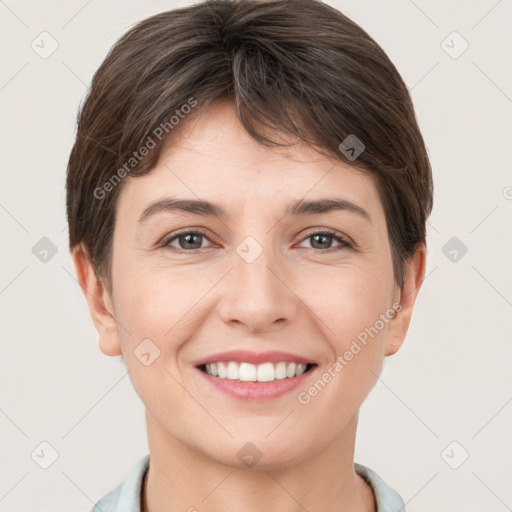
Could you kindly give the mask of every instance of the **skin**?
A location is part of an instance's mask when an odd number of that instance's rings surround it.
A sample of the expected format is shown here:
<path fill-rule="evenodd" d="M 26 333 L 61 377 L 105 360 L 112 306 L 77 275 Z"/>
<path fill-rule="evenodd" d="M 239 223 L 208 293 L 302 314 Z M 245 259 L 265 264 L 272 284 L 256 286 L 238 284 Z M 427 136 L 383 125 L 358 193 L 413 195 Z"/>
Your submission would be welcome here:
<path fill-rule="evenodd" d="M 144 512 L 244 510 L 248 512 L 266 510 L 322 512 L 331 511 L 364 512 L 376 510 L 372 491 L 354 471 L 354 447 L 359 408 L 373 386 L 385 357 L 396 353 L 404 341 L 425 270 L 426 248 L 421 245 L 406 266 L 406 282 L 401 290 L 395 282 L 384 211 L 372 178 L 348 165 L 321 155 L 301 143 L 282 150 L 263 148 L 245 132 L 231 103 L 218 103 L 191 122 L 183 121 L 172 145 L 167 147 L 154 169 L 144 177 L 128 178 L 119 197 L 113 243 L 112 296 L 95 276 L 85 250 L 79 245 L 72 251 L 77 273 L 99 336 L 99 349 L 108 356 L 122 356 L 137 394 L 144 403 L 151 463 L 144 485 L 143 504 Z M 299 354 L 319 364 L 304 386 L 281 397 L 257 403 L 245 402 L 220 392 L 206 382 L 192 364 L 199 358 L 229 349 L 282 350 Z M 347 350 L 356 337 L 399 301 L 402 308 L 306 406 L 297 401 L 298 392 L 306 390 Z M 184 212 L 160 211 L 139 224 L 139 217 L 151 201 L 170 196 L 182 199 L 200 199 L 218 203 L 230 214 L 223 220 Z M 344 198 L 366 209 L 372 222 L 348 209 L 298 217 L 283 216 L 286 206 L 295 200 Z M 148 337 L 160 349 L 160 356 L 147 367 L 133 354 L 137 346 Z M 248 235 L 255 239 L 264 252 L 249 265 L 235 250 Z M 236 454 L 249 440 L 261 453 L 261 460 L 248 469 Z M 333 238 L 316 240 L 311 235 L 326 228 L 338 231 L 355 244 L 348 248 Z M 177 238 L 165 245 L 182 228 L 203 228 L 207 237 Z"/>

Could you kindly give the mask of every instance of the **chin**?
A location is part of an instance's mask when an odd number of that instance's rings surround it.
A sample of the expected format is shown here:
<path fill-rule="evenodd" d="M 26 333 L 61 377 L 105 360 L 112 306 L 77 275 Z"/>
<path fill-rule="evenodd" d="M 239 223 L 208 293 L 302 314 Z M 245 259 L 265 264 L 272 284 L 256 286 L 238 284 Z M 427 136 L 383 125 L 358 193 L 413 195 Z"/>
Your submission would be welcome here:
<path fill-rule="evenodd" d="M 273 471 L 290 468 L 313 456 L 314 455 L 305 451 L 304 444 L 302 442 L 302 451 L 297 452 L 297 443 L 293 442 L 289 437 L 289 443 L 283 443 L 281 439 L 270 439 L 263 436 L 259 437 L 244 436 L 231 439 L 224 446 L 220 443 L 216 445 L 221 450 L 215 451 L 207 450 L 204 454 L 211 459 L 221 464 L 238 469 L 244 469 L 258 471 Z M 310 444 L 307 450 L 312 450 Z"/>

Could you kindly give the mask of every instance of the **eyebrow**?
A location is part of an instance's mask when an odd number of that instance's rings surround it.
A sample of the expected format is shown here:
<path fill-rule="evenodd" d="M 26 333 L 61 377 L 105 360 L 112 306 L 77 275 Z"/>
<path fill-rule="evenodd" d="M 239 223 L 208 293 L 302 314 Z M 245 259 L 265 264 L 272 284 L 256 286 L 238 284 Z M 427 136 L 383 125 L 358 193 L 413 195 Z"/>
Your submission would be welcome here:
<path fill-rule="evenodd" d="M 229 215 L 221 206 L 211 202 L 202 200 L 165 198 L 153 202 L 148 205 L 141 215 L 138 222 L 141 223 L 151 216 L 162 211 L 182 211 L 203 216 L 209 216 L 217 218 L 225 218 Z M 370 216 L 365 209 L 349 200 L 336 198 L 332 199 L 323 199 L 310 201 L 298 200 L 287 207 L 285 211 L 285 216 L 303 216 L 320 214 L 335 211 L 347 211 L 355 213 L 367 220 L 371 224 L 372 222 Z"/>

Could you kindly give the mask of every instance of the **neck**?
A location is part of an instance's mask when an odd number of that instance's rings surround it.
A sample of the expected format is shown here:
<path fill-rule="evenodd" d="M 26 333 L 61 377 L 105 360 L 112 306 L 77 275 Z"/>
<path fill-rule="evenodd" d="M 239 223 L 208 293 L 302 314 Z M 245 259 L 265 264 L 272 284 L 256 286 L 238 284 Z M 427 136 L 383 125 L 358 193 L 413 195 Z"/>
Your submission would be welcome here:
<path fill-rule="evenodd" d="M 353 463 L 357 415 L 353 417 L 345 429 L 319 454 L 290 467 L 268 470 L 234 467 L 219 463 L 191 448 L 172 436 L 146 411 L 150 465 L 143 484 L 142 503 L 142 512 L 206 511 L 211 512 L 223 512 L 227 510 L 243 510 L 247 512 L 259 512 L 263 510 L 279 510 L 283 512 L 339 512 L 376 512 L 376 506 L 373 491 L 355 471 Z"/>

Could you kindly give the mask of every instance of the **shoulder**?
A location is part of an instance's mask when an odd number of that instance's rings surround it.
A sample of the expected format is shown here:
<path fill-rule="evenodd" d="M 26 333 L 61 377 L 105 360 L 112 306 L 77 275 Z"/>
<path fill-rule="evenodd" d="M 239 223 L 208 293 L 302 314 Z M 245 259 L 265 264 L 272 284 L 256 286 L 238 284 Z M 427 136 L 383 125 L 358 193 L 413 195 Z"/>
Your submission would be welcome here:
<path fill-rule="evenodd" d="M 377 504 L 377 512 L 405 512 L 405 505 L 400 495 L 393 489 L 375 472 L 371 469 L 363 465 L 354 462 L 355 471 L 364 478 L 367 483 L 371 486 L 374 492 Z"/>
<path fill-rule="evenodd" d="M 141 512 L 140 502 L 141 498 L 142 482 L 145 474 L 149 466 L 149 454 L 146 454 L 131 468 L 125 480 L 105 495 L 96 503 L 91 512 Z"/>

